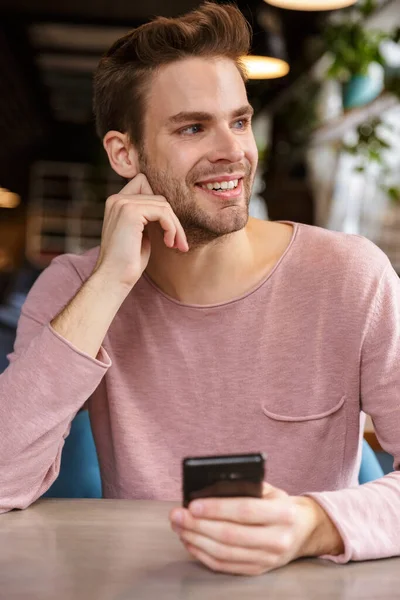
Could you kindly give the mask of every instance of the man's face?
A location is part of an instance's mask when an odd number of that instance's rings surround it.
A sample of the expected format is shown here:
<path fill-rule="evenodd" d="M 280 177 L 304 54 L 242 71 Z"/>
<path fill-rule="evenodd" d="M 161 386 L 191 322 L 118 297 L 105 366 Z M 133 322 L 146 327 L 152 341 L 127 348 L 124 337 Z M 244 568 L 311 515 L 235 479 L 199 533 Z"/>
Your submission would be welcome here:
<path fill-rule="evenodd" d="M 248 221 L 248 208 L 252 184 L 257 163 L 257 150 L 251 127 L 251 108 L 248 103 L 245 86 L 234 62 L 228 59 L 212 59 L 190 58 L 163 67 L 153 78 L 145 113 L 143 148 L 139 157 L 141 171 L 147 176 L 154 193 L 166 197 L 184 228 L 191 246 L 200 245 L 243 228 Z"/>

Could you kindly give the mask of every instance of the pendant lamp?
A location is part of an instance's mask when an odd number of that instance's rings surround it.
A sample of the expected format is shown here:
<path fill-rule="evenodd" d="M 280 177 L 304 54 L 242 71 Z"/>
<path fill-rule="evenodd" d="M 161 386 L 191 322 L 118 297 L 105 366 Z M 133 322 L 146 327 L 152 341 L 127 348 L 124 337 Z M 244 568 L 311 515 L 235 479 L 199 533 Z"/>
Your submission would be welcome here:
<path fill-rule="evenodd" d="M 264 5 L 265 8 L 258 11 L 256 17 L 256 21 L 253 25 L 253 33 L 251 53 L 241 58 L 242 63 L 246 70 L 249 79 L 273 79 L 282 77 L 288 74 L 290 68 L 287 59 L 286 47 L 284 37 L 281 31 L 280 18 Z"/>
<path fill-rule="evenodd" d="M 272 57 L 259 55 L 248 55 L 241 58 L 241 61 L 244 65 L 249 79 L 271 79 L 283 77 L 288 73 L 290 69 L 288 63 L 284 60 Z"/>
<path fill-rule="evenodd" d="M 351 6 L 357 2 L 357 0 L 263 0 L 268 4 L 285 9 L 303 11 L 319 11 L 339 9 Z"/>

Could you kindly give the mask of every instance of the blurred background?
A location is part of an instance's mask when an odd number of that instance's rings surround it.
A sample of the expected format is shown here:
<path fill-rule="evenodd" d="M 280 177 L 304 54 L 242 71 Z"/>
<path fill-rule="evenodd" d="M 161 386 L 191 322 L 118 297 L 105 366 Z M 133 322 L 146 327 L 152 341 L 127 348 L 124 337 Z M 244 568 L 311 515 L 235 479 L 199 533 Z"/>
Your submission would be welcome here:
<path fill-rule="evenodd" d="M 364 235 L 383 248 L 400 274 L 400 0 L 238 0 L 237 4 L 253 27 L 254 41 L 248 67 L 251 78 L 248 85 L 249 99 L 255 109 L 254 129 L 261 159 L 251 202 L 251 215 L 272 220 L 286 219 Z M 73 0 L 57 2 L 46 0 L 0 0 L 0 372 L 7 366 L 6 355 L 12 347 L 21 306 L 38 273 L 58 254 L 68 252 L 79 253 L 99 244 L 105 199 L 123 185 L 109 167 L 100 141 L 96 138 L 91 106 L 92 74 L 100 56 L 117 38 L 156 15 L 177 16 L 199 5 L 196 0 Z M 376 440 L 370 436 L 371 443 L 379 450 Z"/>

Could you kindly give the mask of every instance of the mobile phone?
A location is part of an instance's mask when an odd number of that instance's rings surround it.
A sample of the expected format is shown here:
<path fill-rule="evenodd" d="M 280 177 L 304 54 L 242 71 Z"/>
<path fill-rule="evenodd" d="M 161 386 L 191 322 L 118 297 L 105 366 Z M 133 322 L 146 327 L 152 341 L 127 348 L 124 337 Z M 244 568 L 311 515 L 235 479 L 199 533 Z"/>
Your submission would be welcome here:
<path fill-rule="evenodd" d="M 182 463 L 183 485 L 183 506 L 187 507 L 192 500 L 207 497 L 262 497 L 262 491 L 265 472 L 266 457 L 262 452 L 252 454 L 241 454 L 214 456 L 193 457 L 185 458 Z"/>

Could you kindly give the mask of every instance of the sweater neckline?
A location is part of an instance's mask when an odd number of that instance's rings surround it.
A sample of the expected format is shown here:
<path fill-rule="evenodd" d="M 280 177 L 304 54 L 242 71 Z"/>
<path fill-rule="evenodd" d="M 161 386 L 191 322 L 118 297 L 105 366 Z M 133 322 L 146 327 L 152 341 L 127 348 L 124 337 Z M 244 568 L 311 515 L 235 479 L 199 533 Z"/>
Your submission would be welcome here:
<path fill-rule="evenodd" d="M 293 230 L 291 239 L 285 251 L 268 274 L 258 283 L 253 288 L 241 295 L 230 300 L 218 303 L 210 304 L 192 304 L 182 302 L 170 296 L 157 286 L 153 280 L 148 276 L 146 272 L 143 272 L 142 277 L 158 294 L 168 301 L 182 308 L 198 309 L 202 310 L 223 307 L 243 300 L 256 292 L 267 283 L 267 282 L 274 274 L 290 251 L 298 234 L 300 224 L 296 222 L 285 220 L 279 220 L 274 222 L 292 225 Z"/>

